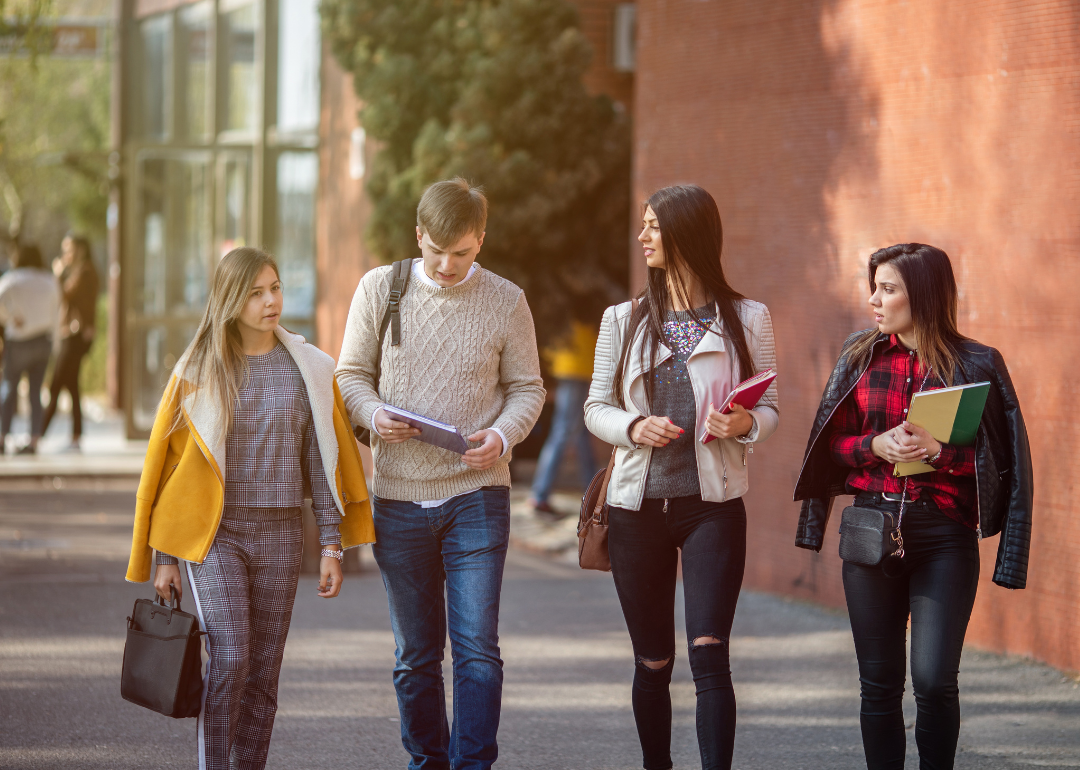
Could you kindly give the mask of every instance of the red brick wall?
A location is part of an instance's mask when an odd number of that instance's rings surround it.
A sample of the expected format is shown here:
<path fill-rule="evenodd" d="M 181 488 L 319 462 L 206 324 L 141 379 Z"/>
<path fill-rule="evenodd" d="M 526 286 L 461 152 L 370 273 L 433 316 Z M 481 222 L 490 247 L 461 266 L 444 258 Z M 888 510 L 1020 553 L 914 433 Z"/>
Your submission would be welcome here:
<path fill-rule="evenodd" d="M 633 108 L 633 73 L 616 72 L 611 66 L 612 56 L 612 31 L 615 7 L 626 0 L 572 0 L 579 10 L 583 32 L 592 44 L 594 51 L 592 62 L 585 78 L 587 87 L 594 93 L 606 94 L 629 110 Z"/>
<path fill-rule="evenodd" d="M 716 196 L 726 227 L 725 264 L 734 287 L 770 305 L 777 331 L 782 419 L 780 430 L 753 457 L 747 585 L 841 606 L 835 520 L 820 556 L 792 547 L 798 507 L 790 498 L 813 414 L 842 339 L 849 331 L 867 327 L 865 261 L 875 248 L 906 241 L 931 242 L 950 253 L 961 290 L 961 331 L 1001 350 L 1014 378 L 1031 436 L 1035 471 L 1035 514 L 1028 589 L 1012 593 L 991 583 L 998 538 L 982 545 L 982 580 L 968 640 L 981 647 L 1032 656 L 1067 669 L 1080 669 L 1080 508 L 1075 501 L 1080 466 L 1076 337 L 1080 312 L 1080 230 L 1075 213 L 1080 117 L 1080 39 L 1076 5 L 1068 2 L 888 0 L 729 0 L 640 0 L 634 192 L 638 198 L 667 183 L 696 182 Z M 645 268 L 634 251 L 638 282 Z"/>

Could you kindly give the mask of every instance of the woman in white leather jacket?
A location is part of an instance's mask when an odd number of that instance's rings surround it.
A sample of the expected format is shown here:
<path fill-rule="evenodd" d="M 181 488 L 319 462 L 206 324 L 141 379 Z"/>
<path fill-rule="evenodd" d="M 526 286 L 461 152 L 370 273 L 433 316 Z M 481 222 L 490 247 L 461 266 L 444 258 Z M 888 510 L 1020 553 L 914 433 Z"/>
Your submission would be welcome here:
<path fill-rule="evenodd" d="M 736 712 L 729 665 L 728 642 L 745 564 L 746 517 L 742 497 L 748 489 L 747 458 L 755 444 L 774 433 L 780 420 L 774 383 L 752 411 L 735 405 L 730 414 L 721 414 L 723 401 L 736 384 L 776 364 L 771 318 L 765 305 L 746 299 L 728 285 L 721 265 L 722 225 L 715 201 L 697 185 L 662 188 L 647 200 L 640 237 L 648 267 L 648 284 L 635 310 L 630 302 L 608 308 L 601 325 L 585 419 L 590 432 L 616 447 L 616 458 L 607 492 L 609 507 L 609 551 L 614 579 L 635 652 L 636 663 L 632 700 L 646 770 L 670 769 L 671 706 L 669 688 L 674 661 L 674 598 L 681 548 L 689 658 L 697 693 L 697 731 L 703 769 L 731 768 Z M 717 440 L 702 444 L 706 432 Z"/>

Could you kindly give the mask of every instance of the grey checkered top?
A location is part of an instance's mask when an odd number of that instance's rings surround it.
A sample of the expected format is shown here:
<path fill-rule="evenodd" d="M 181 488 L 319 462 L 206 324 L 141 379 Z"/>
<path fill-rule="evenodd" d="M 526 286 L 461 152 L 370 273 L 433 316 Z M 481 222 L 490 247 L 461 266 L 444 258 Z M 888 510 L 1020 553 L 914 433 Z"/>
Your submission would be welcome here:
<path fill-rule="evenodd" d="M 301 506 L 306 490 L 310 489 L 314 515 L 320 531 L 320 543 L 326 545 L 340 543 L 339 525 L 341 520 L 324 470 L 305 384 L 297 366 L 283 346 L 279 344 L 268 354 L 247 357 L 250 374 L 239 390 L 232 427 L 226 441 L 225 506 L 236 508 L 292 508 Z M 158 553 L 157 563 L 176 563 L 174 558 Z"/>

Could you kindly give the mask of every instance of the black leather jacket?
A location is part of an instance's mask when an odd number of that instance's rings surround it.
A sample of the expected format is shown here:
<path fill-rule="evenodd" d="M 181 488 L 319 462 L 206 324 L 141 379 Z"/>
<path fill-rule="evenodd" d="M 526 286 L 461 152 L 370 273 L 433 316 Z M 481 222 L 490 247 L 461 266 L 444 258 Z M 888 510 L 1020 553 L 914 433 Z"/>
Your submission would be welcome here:
<path fill-rule="evenodd" d="M 980 538 L 1001 533 L 993 579 L 999 585 L 1022 590 L 1026 585 L 1032 514 L 1033 476 L 1027 432 L 1016 394 L 1003 358 L 997 350 L 974 341 L 962 343 L 958 371 L 953 382 L 964 384 L 986 381 L 992 382 L 976 441 L 976 479 Z M 796 546 L 820 551 L 835 496 L 847 494 L 845 486 L 850 469 L 833 461 L 827 437 L 821 438 L 837 407 L 853 389 L 866 370 L 857 368 L 842 354 L 825 388 L 808 442 L 802 468 L 795 489 L 794 500 L 803 500 L 796 537 Z M 889 339 L 883 333 L 875 343 L 875 347 Z M 848 338 L 846 345 L 864 332 L 860 332 Z"/>

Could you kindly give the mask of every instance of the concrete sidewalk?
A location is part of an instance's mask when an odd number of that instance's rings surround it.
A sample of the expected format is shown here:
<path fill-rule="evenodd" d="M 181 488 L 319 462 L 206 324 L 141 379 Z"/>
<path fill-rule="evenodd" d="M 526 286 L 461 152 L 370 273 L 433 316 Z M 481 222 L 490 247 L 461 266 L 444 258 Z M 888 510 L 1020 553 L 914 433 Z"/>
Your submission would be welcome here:
<path fill-rule="evenodd" d="M 118 691 L 127 616 L 135 599 L 152 593 L 150 586 L 125 583 L 122 577 L 130 548 L 132 493 L 64 490 L 0 493 L 0 767 L 15 770 L 169 770 L 195 767 L 196 720 L 171 720 L 121 700 Z M 623 770 L 642 766 L 631 707 L 632 652 L 611 576 L 513 548 L 508 555 L 500 626 L 505 675 L 498 769 L 510 770 Z M 392 678 L 394 650 L 382 580 L 374 570 L 347 577 L 342 596 L 329 603 L 314 597 L 314 577 L 302 577 L 285 657 L 269 767 L 278 770 L 363 767 L 389 770 L 406 766 Z M 745 590 L 740 600 L 731 641 L 733 678 L 739 710 L 735 765 L 739 770 L 859 770 L 865 768 L 859 730 L 858 678 L 850 630 L 844 613 Z M 1080 689 L 1075 681 L 1046 666 L 968 649 L 961 664 L 962 724 L 956 770 L 1020 770 L 1033 767 L 1080 768 Z M 681 600 L 676 602 L 677 658 L 672 688 L 674 763 L 681 770 L 700 766 L 695 733 L 695 696 L 686 656 Z M 905 707 L 909 743 L 906 770 L 918 768 L 913 729 L 914 703 L 909 694 Z"/>
<path fill-rule="evenodd" d="M 107 407 L 103 397 L 85 396 L 83 400 L 83 432 L 80 451 L 69 451 L 71 432 L 71 415 L 67 410 L 59 411 L 39 445 L 37 455 L 14 455 L 15 448 L 26 444 L 28 431 L 27 407 L 22 406 L 13 423 L 5 454 L 0 457 L 0 484 L 6 489 L 19 488 L 30 489 L 50 487 L 60 489 L 74 484 L 99 488 L 114 488 L 132 486 L 138 482 L 147 445 L 146 441 L 125 439 L 122 413 Z"/>

